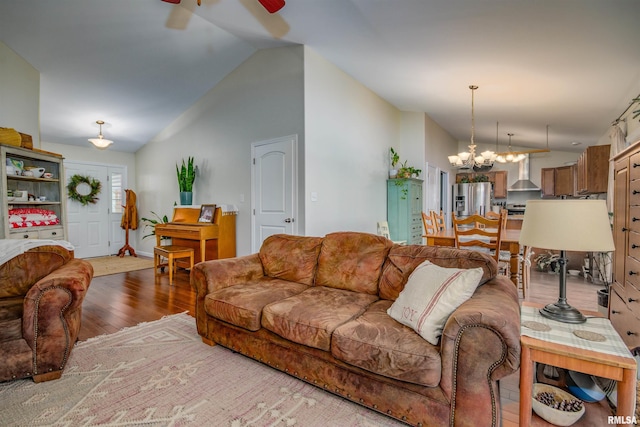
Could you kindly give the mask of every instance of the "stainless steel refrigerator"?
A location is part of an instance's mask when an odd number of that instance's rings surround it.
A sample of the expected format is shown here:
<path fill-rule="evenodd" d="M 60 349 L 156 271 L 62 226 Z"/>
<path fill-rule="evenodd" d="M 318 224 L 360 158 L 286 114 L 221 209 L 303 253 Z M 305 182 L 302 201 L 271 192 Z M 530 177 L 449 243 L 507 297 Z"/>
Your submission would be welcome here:
<path fill-rule="evenodd" d="M 492 202 L 492 184 L 489 182 L 477 182 L 475 183 L 464 183 L 454 184 L 453 189 L 453 211 L 458 218 L 464 218 L 476 213 L 484 215 L 491 210 Z"/>

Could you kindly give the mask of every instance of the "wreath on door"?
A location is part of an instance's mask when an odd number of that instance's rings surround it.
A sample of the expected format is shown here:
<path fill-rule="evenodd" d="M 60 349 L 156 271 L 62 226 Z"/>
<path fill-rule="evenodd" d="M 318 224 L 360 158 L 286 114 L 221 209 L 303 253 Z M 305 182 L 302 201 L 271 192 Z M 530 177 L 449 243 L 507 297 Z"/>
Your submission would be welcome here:
<path fill-rule="evenodd" d="M 101 184 L 99 180 L 86 176 L 76 174 L 71 177 L 68 185 L 67 186 L 68 194 L 71 199 L 79 202 L 84 206 L 88 205 L 89 203 L 94 204 L 99 200 L 97 196 L 101 190 Z"/>

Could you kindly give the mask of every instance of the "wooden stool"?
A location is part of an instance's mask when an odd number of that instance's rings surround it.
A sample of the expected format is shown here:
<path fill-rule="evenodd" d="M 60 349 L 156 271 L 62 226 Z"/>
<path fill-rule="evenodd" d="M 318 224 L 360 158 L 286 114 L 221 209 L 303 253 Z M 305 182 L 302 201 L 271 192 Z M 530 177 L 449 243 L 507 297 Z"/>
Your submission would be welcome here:
<path fill-rule="evenodd" d="M 161 256 L 169 260 L 167 265 L 169 270 L 169 280 L 171 286 L 173 283 L 173 274 L 176 268 L 175 261 L 177 259 L 189 257 L 190 259 L 190 268 L 192 269 L 194 265 L 194 252 L 193 248 L 180 246 L 168 245 L 166 246 L 158 246 L 154 247 L 154 274 L 158 276 L 158 268 L 165 266 L 161 262 Z"/>

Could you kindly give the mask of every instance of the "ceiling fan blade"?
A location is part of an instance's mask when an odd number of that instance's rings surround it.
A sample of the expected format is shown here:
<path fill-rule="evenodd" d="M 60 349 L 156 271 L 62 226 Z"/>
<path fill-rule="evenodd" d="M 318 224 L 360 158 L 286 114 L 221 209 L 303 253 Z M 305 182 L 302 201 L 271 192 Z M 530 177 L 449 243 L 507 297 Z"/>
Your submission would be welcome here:
<path fill-rule="evenodd" d="M 262 5 L 269 13 L 273 13 L 277 12 L 285 6 L 285 0 L 258 0 Z"/>
<path fill-rule="evenodd" d="M 176 4 L 178 4 L 182 1 L 180 0 L 161 0 L 168 3 Z"/>

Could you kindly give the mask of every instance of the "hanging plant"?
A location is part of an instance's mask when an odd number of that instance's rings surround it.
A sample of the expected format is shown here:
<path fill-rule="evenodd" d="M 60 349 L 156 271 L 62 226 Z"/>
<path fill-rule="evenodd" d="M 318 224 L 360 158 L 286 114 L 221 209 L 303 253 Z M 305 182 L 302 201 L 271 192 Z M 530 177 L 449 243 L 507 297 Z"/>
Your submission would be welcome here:
<path fill-rule="evenodd" d="M 101 190 L 101 184 L 99 180 L 86 176 L 76 174 L 71 177 L 68 185 L 67 186 L 68 194 L 71 199 L 79 202 L 84 206 L 88 205 L 89 203 L 94 204 L 99 200 L 97 196 Z"/>

